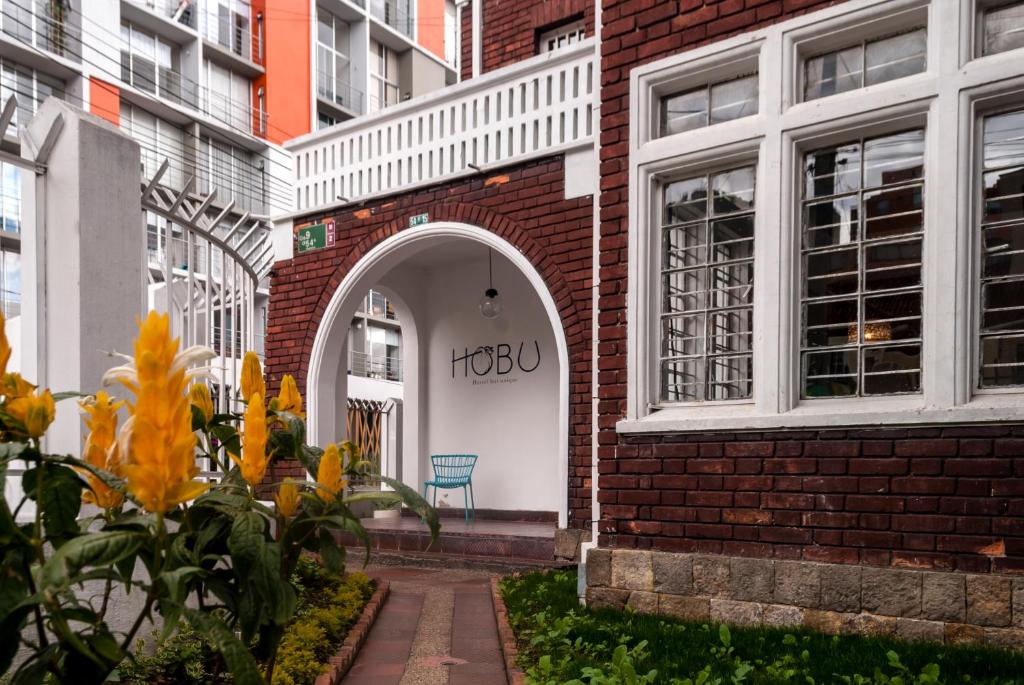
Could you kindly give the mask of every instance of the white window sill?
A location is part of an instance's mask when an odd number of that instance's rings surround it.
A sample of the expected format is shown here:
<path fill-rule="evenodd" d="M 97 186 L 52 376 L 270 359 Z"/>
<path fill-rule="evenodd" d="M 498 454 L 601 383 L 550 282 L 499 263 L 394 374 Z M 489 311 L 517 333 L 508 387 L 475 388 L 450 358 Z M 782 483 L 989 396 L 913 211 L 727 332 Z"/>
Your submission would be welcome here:
<path fill-rule="evenodd" d="M 1024 404 L 1021 394 L 977 395 L 966 405 L 948 408 L 925 407 L 921 397 L 852 399 L 823 399 L 804 401 L 791 411 L 775 414 L 758 413 L 753 405 L 700 406 L 685 406 L 665 408 L 642 418 L 621 420 L 615 426 L 619 434 L 769 431 L 790 429 L 877 428 L 907 426 L 1024 421 Z"/>

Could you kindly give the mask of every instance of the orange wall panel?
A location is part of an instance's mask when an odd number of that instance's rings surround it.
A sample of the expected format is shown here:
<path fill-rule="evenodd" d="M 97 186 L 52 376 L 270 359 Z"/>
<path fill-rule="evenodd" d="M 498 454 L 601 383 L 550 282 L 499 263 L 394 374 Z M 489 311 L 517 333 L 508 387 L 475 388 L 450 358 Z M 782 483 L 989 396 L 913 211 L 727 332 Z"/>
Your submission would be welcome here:
<path fill-rule="evenodd" d="M 266 110 L 268 114 L 267 139 L 279 144 L 287 140 L 311 132 L 311 42 L 312 20 L 308 3 L 291 0 L 255 0 L 252 4 L 254 22 L 258 11 L 264 15 L 264 67 L 267 73 L 253 82 L 253 103 L 257 102 L 259 87 L 265 88 Z"/>
<path fill-rule="evenodd" d="M 120 126 L 120 88 L 94 77 L 90 77 L 89 92 L 90 112 L 95 115 L 107 120 L 116 126 Z"/>
<path fill-rule="evenodd" d="M 445 0 L 417 0 L 417 41 L 422 47 L 431 52 L 443 60 L 445 56 L 444 33 L 445 7 Z"/>

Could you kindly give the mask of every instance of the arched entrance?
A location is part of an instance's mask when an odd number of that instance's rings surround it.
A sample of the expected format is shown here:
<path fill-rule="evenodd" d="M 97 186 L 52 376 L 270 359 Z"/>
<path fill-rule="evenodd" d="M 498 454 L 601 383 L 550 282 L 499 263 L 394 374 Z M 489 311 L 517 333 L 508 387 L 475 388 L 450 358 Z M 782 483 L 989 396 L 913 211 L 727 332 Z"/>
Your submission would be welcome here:
<path fill-rule="evenodd" d="M 381 241 L 354 264 L 331 296 L 314 337 L 307 374 L 308 426 L 311 442 L 324 445 L 344 436 L 343 408 L 348 398 L 346 351 L 348 328 L 360 301 L 370 287 L 385 290 L 394 303 L 403 331 L 404 415 L 399 477 L 418 489 L 429 469 L 427 454 L 443 452 L 474 452 L 482 456 L 476 476 L 478 508 L 556 510 L 560 528 L 568 523 L 569 407 L 569 352 L 557 305 L 538 271 L 519 250 L 490 231 L 463 223 L 437 222 L 406 229 Z M 494 252 L 496 283 L 506 301 L 506 311 L 499 320 L 484 320 L 474 306 L 485 286 L 487 248 Z"/>

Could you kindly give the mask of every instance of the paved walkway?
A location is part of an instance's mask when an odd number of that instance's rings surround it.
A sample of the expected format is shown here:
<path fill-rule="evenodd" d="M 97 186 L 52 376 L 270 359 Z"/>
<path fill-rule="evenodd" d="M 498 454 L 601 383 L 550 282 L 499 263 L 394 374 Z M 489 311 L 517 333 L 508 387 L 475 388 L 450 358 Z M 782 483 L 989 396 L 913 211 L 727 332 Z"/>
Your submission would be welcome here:
<path fill-rule="evenodd" d="M 368 574 L 391 581 L 391 593 L 351 669 L 342 682 L 346 685 L 508 685 L 505 672 L 490 593 L 490 574 L 476 571 L 437 569 L 379 567 L 367 569 Z"/>

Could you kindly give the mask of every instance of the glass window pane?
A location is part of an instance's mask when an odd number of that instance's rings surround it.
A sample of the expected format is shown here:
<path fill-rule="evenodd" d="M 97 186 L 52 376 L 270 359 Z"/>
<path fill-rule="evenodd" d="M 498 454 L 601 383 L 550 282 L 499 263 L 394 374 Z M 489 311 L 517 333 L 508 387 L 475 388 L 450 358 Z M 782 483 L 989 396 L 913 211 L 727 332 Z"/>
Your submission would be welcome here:
<path fill-rule="evenodd" d="M 804 210 L 804 245 L 806 249 L 848 244 L 856 240 L 859 234 L 858 228 L 860 205 L 858 197 L 854 195 L 836 199 L 806 204 Z"/>
<path fill-rule="evenodd" d="M 813 152 L 807 155 L 805 161 L 805 197 L 809 199 L 837 195 L 859 190 L 861 177 L 860 164 L 861 145 L 856 143 Z"/>
<path fill-rule="evenodd" d="M 756 114 L 758 110 L 758 79 L 756 75 L 752 75 L 730 81 L 713 85 L 711 91 L 710 123 L 714 124 Z"/>
<path fill-rule="evenodd" d="M 708 125 L 708 88 L 702 88 L 688 92 L 664 97 L 661 100 L 661 124 L 660 131 L 661 135 L 669 135 L 703 127 Z"/>
<path fill-rule="evenodd" d="M 708 400 L 729 400 L 742 399 L 750 396 L 752 391 L 752 375 L 751 371 L 752 359 L 749 354 L 740 356 L 718 357 L 709 360 L 710 374 L 708 396 Z"/>
<path fill-rule="evenodd" d="M 663 312 L 668 313 L 682 312 L 705 308 L 706 282 L 706 270 L 702 268 L 691 270 L 665 273 L 663 277 Z"/>
<path fill-rule="evenodd" d="M 711 260 L 717 262 L 730 261 L 753 258 L 754 238 L 754 223 L 753 216 L 749 215 L 714 221 L 711 228 L 712 252 Z"/>
<path fill-rule="evenodd" d="M 667 317 L 662 320 L 662 356 L 666 357 L 689 356 L 700 355 L 704 353 L 704 313 L 685 316 L 677 316 Z"/>
<path fill-rule="evenodd" d="M 864 219 L 864 240 L 893 237 L 921 231 L 923 226 L 923 189 L 920 185 L 899 187 L 891 190 L 881 190 L 864 193 L 863 199 L 865 215 Z"/>
<path fill-rule="evenodd" d="M 703 388 L 704 384 L 703 367 L 699 359 L 677 359 L 663 361 L 661 367 L 662 400 L 672 402 L 691 401 L 703 399 Z"/>
<path fill-rule="evenodd" d="M 334 35 L 333 24 L 332 22 L 333 18 L 331 14 L 323 9 L 318 8 L 317 17 L 317 39 L 319 44 L 332 48 L 334 47 L 334 43 L 333 39 Z"/>
<path fill-rule="evenodd" d="M 679 227 L 666 229 L 663 235 L 662 268 L 667 270 L 698 266 L 707 260 L 705 253 L 705 241 L 706 225 L 702 222 Z"/>
<path fill-rule="evenodd" d="M 752 210 L 754 195 L 755 172 L 753 167 L 746 168 L 720 173 L 712 177 L 713 213 L 718 215 Z"/>
<path fill-rule="evenodd" d="M 866 71 L 865 85 L 872 85 L 923 72 L 926 67 L 927 39 L 925 28 L 868 43 L 866 49 Z"/>
<path fill-rule="evenodd" d="M 863 49 L 860 45 L 807 59 L 805 65 L 804 100 L 811 100 L 855 89 L 862 87 Z"/>
<path fill-rule="evenodd" d="M 1013 49 L 1024 47 L 1024 2 L 1017 2 L 1004 6 L 994 8 L 984 13 L 984 54 L 991 54 Z"/>
<path fill-rule="evenodd" d="M 985 173 L 983 178 L 984 188 L 983 221 L 988 222 L 999 222 L 1024 218 L 1024 166 Z"/>
<path fill-rule="evenodd" d="M 665 223 L 679 223 L 703 219 L 707 213 L 707 177 L 695 178 L 672 182 L 666 185 L 664 191 L 664 198 L 665 206 L 664 219 Z"/>
<path fill-rule="evenodd" d="M 985 120 L 983 138 L 984 149 L 983 162 L 986 169 L 1006 167 L 1016 165 L 1024 165 L 1024 110 L 987 117 Z"/>
<path fill-rule="evenodd" d="M 864 142 L 864 187 L 868 188 L 899 183 L 923 178 L 924 131 L 920 129 L 871 139 Z"/>

